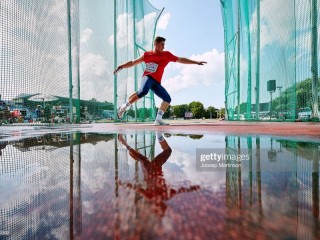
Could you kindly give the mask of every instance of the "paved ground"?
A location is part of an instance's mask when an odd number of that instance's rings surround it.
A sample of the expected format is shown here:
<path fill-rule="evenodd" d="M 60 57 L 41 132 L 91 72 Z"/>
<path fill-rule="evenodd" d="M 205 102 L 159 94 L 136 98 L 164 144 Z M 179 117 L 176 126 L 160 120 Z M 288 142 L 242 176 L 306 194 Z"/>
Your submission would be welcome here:
<path fill-rule="evenodd" d="M 145 129 L 157 131 L 161 130 L 162 131 L 194 132 L 203 133 L 224 133 L 247 134 L 253 135 L 257 134 L 261 134 L 287 136 L 303 136 L 316 138 L 320 138 L 320 123 L 294 122 L 242 122 L 228 121 L 190 120 L 183 120 L 178 121 L 172 120 L 174 121 L 167 121 L 171 124 L 167 126 L 155 126 L 151 123 L 142 123 L 138 124 L 132 123 L 118 123 L 108 126 L 113 129 Z"/>
<path fill-rule="evenodd" d="M 199 120 L 171 120 L 169 126 L 156 126 L 151 123 L 107 123 L 85 124 L 57 125 L 40 125 L 28 126 L 24 125 L 10 126 L 0 126 L 0 138 L 8 137 L 11 136 L 16 138 L 55 132 L 70 132 L 74 131 L 89 132 L 113 132 L 144 131 L 154 131 L 176 133 L 187 133 L 210 134 L 226 134 L 253 135 L 268 135 L 292 137 L 297 137 L 320 138 L 320 123 L 296 122 L 243 122 Z"/>

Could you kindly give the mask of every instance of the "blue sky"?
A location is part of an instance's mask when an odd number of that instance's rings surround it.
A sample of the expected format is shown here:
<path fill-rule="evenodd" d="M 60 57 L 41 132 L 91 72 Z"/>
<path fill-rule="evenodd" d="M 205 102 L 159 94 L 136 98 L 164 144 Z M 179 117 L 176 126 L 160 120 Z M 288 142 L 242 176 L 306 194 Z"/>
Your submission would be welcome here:
<path fill-rule="evenodd" d="M 163 78 L 162 83 L 168 90 L 172 98 L 172 105 L 187 104 L 193 101 L 199 101 L 203 103 L 204 107 L 213 106 L 217 108 L 224 107 L 224 45 L 223 26 L 220 5 L 220 1 L 216 0 L 203 0 L 199 1 L 191 0 L 148 0 L 152 5 L 158 9 L 165 8 L 158 24 L 157 34 L 166 38 L 166 49 L 172 52 L 179 57 L 185 57 L 200 60 L 209 61 L 207 66 L 186 65 L 177 63 L 170 63 L 166 69 Z M 156 99 L 156 104 L 160 103 L 160 99 Z"/>

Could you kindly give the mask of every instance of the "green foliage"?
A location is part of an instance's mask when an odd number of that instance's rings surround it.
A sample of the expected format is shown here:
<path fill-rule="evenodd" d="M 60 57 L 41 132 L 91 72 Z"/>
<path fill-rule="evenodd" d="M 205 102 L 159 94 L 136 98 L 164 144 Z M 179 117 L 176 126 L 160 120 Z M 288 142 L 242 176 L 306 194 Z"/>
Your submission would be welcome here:
<path fill-rule="evenodd" d="M 286 118 L 297 118 L 297 112 L 295 117 L 293 111 L 308 108 L 312 109 L 312 79 L 308 78 L 298 83 L 294 86 L 290 86 L 282 91 L 277 91 L 272 95 L 277 97 L 274 97 L 272 101 L 272 110 L 273 114 L 281 113 L 286 114 Z M 269 111 L 269 103 L 260 103 L 260 111 Z M 244 102 L 240 104 L 240 113 L 245 114 L 247 110 L 246 107 L 248 103 Z M 237 114 L 237 105 L 234 109 L 234 113 Z M 254 112 L 254 104 L 252 104 L 251 108 Z M 320 107 L 320 98 L 318 98 L 318 103 Z M 310 119 L 310 121 L 317 121 L 317 119 Z M 320 86 L 319 84 L 318 92 L 320 92 Z M 262 106 L 267 106 L 267 109 L 266 109 Z"/>
<path fill-rule="evenodd" d="M 144 119 L 150 118 L 151 117 L 151 113 L 150 108 L 139 108 L 137 111 L 137 113 L 139 117 L 139 118 Z"/>
<path fill-rule="evenodd" d="M 201 118 L 205 116 L 205 110 L 203 104 L 200 102 L 199 102 L 194 101 L 189 104 L 188 108 L 192 113 L 194 118 Z"/>
<path fill-rule="evenodd" d="M 134 110 L 130 108 L 127 112 L 127 115 L 133 118 L 135 117 L 135 111 Z"/>
<path fill-rule="evenodd" d="M 202 118 L 204 117 L 208 119 L 210 118 L 210 112 L 212 118 L 217 118 L 218 116 L 218 112 L 222 111 L 212 106 L 209 106 L 206 110 L 204 107 L 202 103 L 194 101 L 189 104 L 184 104 L 172 106 L 169 106 L 169 107 L 165 113 L 164 112 L 163 118 L 167 119 L 168 118 L 184 118 L 185 116 L 185 112 L 191 111 L 193 115 L 194 118 Z M 132 117 L 134 116 L 134 112 L 135 111 L 129 110 L 127 114 Z M 150 113 L 152 113 L 151 112 L 150 108 L 148 112 Z M 224 113 L 224 108 L 223 110 L 222 117 Z M 220 112 L 219 115 L 220 117 Z M 147 119 L 147 114 L 146 117 Z"/>
<path fill-rule="evenodd" d="M 200 139 L 204 136 L 202 135 L 198 135 L 192 134 L 188 136 L 192 139 Z"/>
<path fill-rule="evenodd" d="M 217 118 L 217 115 L 218 109 L 214 108 L 216 107 L 210 106 L 206 109 L 205 114 L 205 118 L 209 118 L 207 119 L 213 118 Z"/>
<path fill-rule="evenodd" d="M 294 87 L 290 87 L 284 91 L 282 92 L 280 97 L 276 97 L 272 102 L 274 111 L 275 110 L 283 110 L 290 109 L 294 103 L 293 102 L 288 100 L 288 99 L 292 99 L 292 94 L 296 94 L 296 105 L 297 109 L 299 109 L 309 107 L 311 108 L 312 104 L 312 79 L 308 78 L 296 84 L 296 90 L 294 90 Z M 320 90 L 320 85 L 318 91 L 319 92 Z M 320 103 L 319 99 L 318 101 L 319 105 Z"/>
<path fill-rule="evenodd" d="M 173 110 L 173 116 L 175 116 L 177 118 L 183 118 L 185 116 L 185 112 L 188 111 L 188 106 L 187 104 L 184 104 L 180 105 L 172 106 Z"/>
<path fill-rule="evenodd" d="M 224 117 L 225 113 L 225 108 L 222 108 L 222 110 L 221 108 L 219 112 L 221 113 L 219 113 L 220 117 Z"/>

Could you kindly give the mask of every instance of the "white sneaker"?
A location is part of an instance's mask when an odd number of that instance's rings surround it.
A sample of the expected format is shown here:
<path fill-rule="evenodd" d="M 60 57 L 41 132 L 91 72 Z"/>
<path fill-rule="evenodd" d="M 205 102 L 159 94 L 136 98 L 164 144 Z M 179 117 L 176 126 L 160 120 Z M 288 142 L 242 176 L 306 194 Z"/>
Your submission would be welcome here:
<path fill-rule="evenodd" d="M 169 123 L 167 123 L 162 120 L 156 120 L 154 123 L 154 125 L 169 125 Z"/>
<path fill-rule="evenodd" d="M 124 103 L 122 106 L 118 108 L 117 115 L 119 119 L 123 119 L 122 118 L 127 109 L 127 107 Z"/>

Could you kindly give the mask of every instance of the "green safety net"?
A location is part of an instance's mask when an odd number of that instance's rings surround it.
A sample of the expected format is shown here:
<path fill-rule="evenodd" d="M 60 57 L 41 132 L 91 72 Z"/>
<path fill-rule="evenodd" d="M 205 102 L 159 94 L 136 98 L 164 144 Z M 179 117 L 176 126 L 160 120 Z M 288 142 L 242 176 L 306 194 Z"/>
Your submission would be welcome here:
<path fill-rule="evenodd" d="M 115 66 L 137 58 L 142 55 L 146 51 L 152 50 L 156 24 L 162 11 L 156 9 L 147 1 L 132 1 L 117 1 L 115 20 L 116 20 L 115 33 L 116 38 L 115 57 Z M 122 104 L 129 98 L 131 94 L 135 92 L 139 89 L 141 76 L 144 70 L 144 64 L 141 64 L 133 68 L 124 69 L 116 76 L 115 91 L 117 91 L 117 98 L 115 101 L 118 107 Z M 150 91 L 145 97 L 134 104 L 128 111 L 124 118 L 126 120 L 142 121 L 155 119 L 155 106 L 153 93 Z"/>
<path fill-rule="evenodd" d="M 319 68 L 318 64 L 319 58 L 319 27 L 318 20 L 319 16 L 320 2 L 316 0 L 305 1 L 301 0 L 271 0 L 267 1 L 255 0 L 220 0 L 225 32 L 225 78 L 226 82 L 225 89 L 226 118 L 230 120 L 289 121 L 315 119 L 319 119 L 319 80 L 318 76 Z"/>
<path fill-rule="evenodd" d="M 36 121 L 40 120 L 47 121 L 52 118 L 54 113 L 65 120 L 70 119 L 69 102 L 69 96 L 77 97 L 76 92 L 78 85 L 78 73 L 79 55 L 77 27 L 79 22 L 78 17 L 78 1 L 32 1 L 28 0 L 22 1 L 12 1 L 2 0 L 0 4 L 0 79 L 1 110 L 0 113 L 1 123 L 8 123 Z M 73 106 L 78 106 L 75 102 Z M 73 86 L 72 90 L 69 86 Z"/>
<path fill-rule="evenodd" d="M 20 0 L 1 0 L 0 5 L 0 123 L 5 124 L 14 123 L 45 122 L 52 123 L 69 122 L 116 121 L 115 113 L 117 106 L 125 102 L 131 93 L 137 90 L 143 70 L 143 65 L 120 72 L 116 77 L 112 74 L 116 66 L 140 56 L 146 50 L 151 50 L 157 21 L 162 11 L 156 9 L 146 0 L 89 1 L 79 0 L 62 0 L 42 1 Z M 129 110 L 124 120 L 142 121 L 155 118 L 155 106 L 153 96 L 149 94 Z"/>

